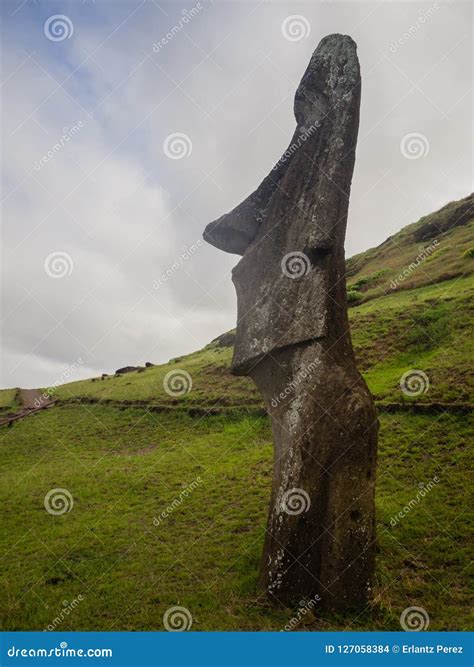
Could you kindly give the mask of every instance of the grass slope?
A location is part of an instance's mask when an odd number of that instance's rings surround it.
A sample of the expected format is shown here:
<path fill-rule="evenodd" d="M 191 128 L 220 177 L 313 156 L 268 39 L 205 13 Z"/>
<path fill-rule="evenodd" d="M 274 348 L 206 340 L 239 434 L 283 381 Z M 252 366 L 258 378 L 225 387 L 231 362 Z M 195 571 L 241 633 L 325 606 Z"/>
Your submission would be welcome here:
<path fill-rule="evenodd" d="M 394 291 L 407 290 L 471 274 L 474 269 L 474 243 L 473 239 L 474 219 L 474 196 L 471 195 L 461 200 L 450 203 L 438 211 L 423 217 L 417 222 L 407 226 L 379 246 L 349 258 L 347 262 L 348 290 L 349 303 L 355 303 L 389 294 Z"/>
<path fill-rule="evenodd" d="M 257 568 L 262 547 L 271 475 L 272 446 L 269 425 L 264 418 L 209 417 L 198 419 L 171 413 L 157 415 L 135 408 L 120 411 L 112 407 L 71 405 L 44 412 L 2 433 L 2 601 L 3 629 L 45 629 L 60 614 L 65 602 L 84 598 L 57 628 L 63 630 L 144 630 L 163 629 L 162 616 L 171 605 L 185 605 L 193 615 L 195 630 L 281 630 L 295 614 L 295 610 L 271 608 L 256 590 Z M 465 417 L 442 415 L 435 417 L 400 414 L 382 417 L 377 491 L 378 551 L 376 602 L 363 613 L 343 616 L 314 612 L 311 629 L 399 629 L 398 616 L 406 606 L 422 606 L 429 612 L 432 630 L 469 628 L 468 547 L 468 514 L 470 487 L 465 475 L 469 424 Z M 60 516 L 49 515 L 42 504 L 46 493 L 56 487 L 68 489 L 75 500 L 71 511 Z M 390 521 L 437 475 L 439 483 L 394 526 Z M 199 477 L 201 483 L 156 527 L 152 521 Z"/>
<path fill-rule="evenodd" d="M 420 402 L 445 401 L 469 401 L 472 389 L 472 381 L 466 361 L 472 356 L 472 339 L 469 335 L 469 322 L 472 315 L 473 275 L 411 290 L 396 292 L 384 297 L 373 299 L 350 309 L 352 335 L 359 366 L 377 399 L 390 401 L 413 400 Z M 70 383 L 58 388 L 54 395 L 64 400 L 85 397 L 101 400 L 132 401 L 139 400 L 159 405 L 240 407 L 261 405 L 261 397 L 250 379 L 231 376 L 229 369 L 233 349 L 213 343 L 202 350 L 162 365 L 122 375 Z M 414 368 L 423 370 L 428 376 L 430 383 L 428 391 L 412 399 L 401 392 L 399 383 L 402 374 Z M 165 390 L 165 378 L 168 373 L 185 370 L 192 377 L 192 390 L 182 396 L 173 398 Z"/>
<path fill-rule="evenodd" d="M 221 339 L 192 354 L 139 372 L 72 383 L 56 388 L 55 394 L 65 403 L 0 430 L 1 464 L 2 567 L 0 609 L 3 629 L 44 629 L 60 618 L 59 630 L 163 630 L 162 614 L 171 606 L 184 605 L 191 611 L 195 630 L 281 630 L 299 610 L 271 608 L 255 587 L 271 482 L 272 446 L 268 420 L 244 413 L 246 408 L 261 406 L 261 398 L 249 379 L 232 377 L 228 370 L 233 349 Z M 473 288 L 472 228 L 467 197 L 419 221 L 381 245 L 348 261 L 351 327 L 358 363 L 378 401 L 463 402 L 471 401 L 468 369 L 472 351 L 468 330 Z M 324 630 L 349 629 L 399 629 L 399 613 L 408 606 L 424 606 L 430 617 L 430 630 L 467 629 L 473 626 L 469 608 L 468 549 L 468 514 L 470 487 L 466 478 L 470 416 L 453 414 L 417 415 L 401 412 L 381 415 L 377 493 L 378 547 L 377 580 L 374 604 L 358 614 L 332 615 L 313 609 L 299 629 Z M 411 368 L 425 371 L 430 383 L 428 391 L 411 399 L 400 392 L 400 377 Z M 66 488 L 75 500 L 71 511 L 55 517 L 44 510 L 44 496 L 53 488 Z M 163 389 L 167 373 L 185 370 L 192 378 L 192 391 L 173 397 Z M 393 289 L 390 282 L 415 260 L 420 246 L 440 237 L 440 246 Z M 192 416 L 181 407 L 235 407 L 223 416 Z M 0 411 L 15 408 L 16 390 L 0 391 Z M 156 525 L 153 520 L 171 505 L 173 510 Z M 148 410 L 153 404 L 175 409 L 158 413 Z M 120 402 L 120 407 L 105 404 L 106 400 Z M 63 613 L 82 596 L 72 611 Z"/>

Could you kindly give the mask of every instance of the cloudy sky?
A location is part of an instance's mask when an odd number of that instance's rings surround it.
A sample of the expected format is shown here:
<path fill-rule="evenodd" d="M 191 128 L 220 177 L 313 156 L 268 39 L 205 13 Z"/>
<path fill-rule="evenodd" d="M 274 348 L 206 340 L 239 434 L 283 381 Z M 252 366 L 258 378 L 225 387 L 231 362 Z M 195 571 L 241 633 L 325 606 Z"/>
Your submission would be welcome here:
<path fill-rule="evenodd" d="M 149 0 L 76 0 L 69 2 L 2 0 L 2 289 L 2 386 L 38 387 L 56 383 L 73 364 L 76 379 L 111 371 L 123 365 L 162 361 L 197 349 L 235 325 L 236 301 L 229 272 L 239 259 L 200 242 L 203 226 L 243 200 L 260 182 L 285 149 L 294 129 L 293 96 L 313 50 L 324 35 L 335 32 L 349 34 L 357 41 L 362 74 L 361 124 L 349 215 L 346 250 L 348 256 L 375 245 L 424 214 L 470 192 L 471 65 L 470 4 L 459 2 L 226 2 L 168 2 Z"/>

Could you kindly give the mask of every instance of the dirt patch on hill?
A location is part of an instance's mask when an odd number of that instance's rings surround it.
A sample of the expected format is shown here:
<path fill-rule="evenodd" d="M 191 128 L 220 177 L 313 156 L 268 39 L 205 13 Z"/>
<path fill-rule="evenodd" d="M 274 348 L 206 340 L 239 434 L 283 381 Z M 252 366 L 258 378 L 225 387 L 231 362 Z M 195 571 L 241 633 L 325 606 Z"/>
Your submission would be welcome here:
<path fill-rule="evenodd" d="M 50 397 L 39 389 L 19 389 L 19 398 L 23 407 L 28 409 L 35 408 L 51 403 L 52 401 Z"/>

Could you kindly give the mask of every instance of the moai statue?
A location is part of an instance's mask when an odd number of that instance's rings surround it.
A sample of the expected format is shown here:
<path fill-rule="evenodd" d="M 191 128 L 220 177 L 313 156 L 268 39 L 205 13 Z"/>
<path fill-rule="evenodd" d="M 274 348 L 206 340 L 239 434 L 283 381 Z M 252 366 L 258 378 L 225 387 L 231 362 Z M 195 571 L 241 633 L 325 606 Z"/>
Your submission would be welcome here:
<path fill-rule="evenodd" d="M 203 239 L 225 251 L 243 256 L 232 272 L 238 300 L 237 328 L 232 370 L 235 375 L 250 375 L 262 393 L 271 422 L 274 439 L 273 485 L 261 569 L 261 583 L 274 600 L 288 606 L 319 595 L 321 607 L 343 610 L 363 606 L 370 597 L 374 571 L 375 539 L 374 491 L 378 424 L 374 403 L 365 383 L 357 369 L 350 336 L 346 298 L 344 240 L 358 129 L 360 98 L 360 74 L 355 42 L 350 37 L 336 34 L 327 36 L 320 42 L 296 91 L 294 107 L 297 126 L 288 149 L 256 191 L 233 210 L 207 226 Z"/>

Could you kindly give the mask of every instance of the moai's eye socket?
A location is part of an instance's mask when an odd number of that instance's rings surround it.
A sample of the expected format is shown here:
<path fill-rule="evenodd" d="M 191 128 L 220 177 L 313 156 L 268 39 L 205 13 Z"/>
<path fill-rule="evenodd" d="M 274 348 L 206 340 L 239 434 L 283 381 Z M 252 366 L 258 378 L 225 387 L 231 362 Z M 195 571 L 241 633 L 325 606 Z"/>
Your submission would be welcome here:
<path fill-rule="evenodd" d="M 325 257 L 332 253 L 332 246 L 319 246 L 308 249 L 305 253 L 309 258 L 312 264 L 316 264 L 321 261 Z"/>

